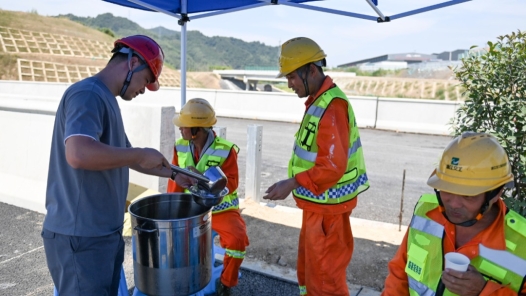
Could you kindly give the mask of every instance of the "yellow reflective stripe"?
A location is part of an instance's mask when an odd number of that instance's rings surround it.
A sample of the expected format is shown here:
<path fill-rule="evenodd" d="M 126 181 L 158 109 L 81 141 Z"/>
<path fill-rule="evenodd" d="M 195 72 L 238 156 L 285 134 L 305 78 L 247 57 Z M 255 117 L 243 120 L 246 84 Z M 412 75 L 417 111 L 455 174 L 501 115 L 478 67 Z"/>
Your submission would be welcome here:
<path fill-rule="evenodd" d="M 237 191 L 234 191 L 234 193 L 226 195 L 221 203 L 215 206 L 214 206 L 212 211 L 214 214 L 220 212 L 232 209 L 236 209 L 239 208 L 239 200 L 237 196 Z"/>
<path fill-rule="evenodd" d="M 411 277 L 408 277 L 409 287 L 409 288 L 413 290 L 420 296 L 434 296 L 435 294 L 435 292 L 431 289 L 425 285 L 423 283 L 419 282 Z"/>
<path fill-rule="evenodd" d="M 311 152 L 304 149 L 295 142 L 293 150 L 297 157 L 306 161 L 313 162 L 315 162 L 317 156 L 317 152 Z M 358 149 L 362 147 L 361 140 L 359 137 L 357 140 L 352 143 L 352 148 L 351 146 L 348 150 L 348 158 L 350 158 Z"/>
<path fill-rule="evenodd" d="M 225 249 L 225 254 L 229 256 L 234 258 L 243 259 L 245 257 L 246 251 L 242 251 L 227 249 Z"/>
<path fill-rule="evenodd" d="M 515 273 L 522 277 L 526 277 L 526 260 L 523 259 L 509 252 L 503 250 L 499 250 L 491 249 L 479 244 L 479 256 L 498 265 Z"/>
<path fill-rule="evenodd" d="M 411 229 L 412 228 L 421 231 L 439 238 L 443 238 L 444 227 L 438 223 L 432 220 L 431 220 L 415 215 L 414 214 L 410 224 Z"/>
<path fill-rule="evenodd" d="M 300 294 L 301 295 L 307 295 L 307 290 L 306 286 L 299 286 Z"/>
<path fill-rule="evenodd" d="M 190 152 L 190 146 L 188 145 L 176 145 L 176 148 L 177 152 L 186 153 Z"/>
<path fill-rule="evenodd" d="M 325 112 L 325 108 L 316 106 L 315 105 L 311 105 L 311 106 L 307 111 L 306 113 L 315 117 L 316 117 L 320 118 L 323 114 Z"/>
<path fill-rule="evenodd" d="M 310 152 L 304 149 L 296 143 L 294 145 L 294 154 L 301 159 L 311 162 L 315 162 L 317 156 L 317 152 Z"/>
<path fill-rule="evenodd" d="M 354 154 L 358 149 L 362 147 L 361 140 L 362 139 L 358 138 L 352 143 L 352 145 L 349 149 L 348 154 L 348 158 L 350 158 L 352 154 Z"/>
<path fill-rule="evenodd" d="M 204 155 L 214 156 L 223 158 L 227 158 L 230 152 L 230 149 L 226 150 L 222 149 L 213 149 L 210 147 L 205 151 Z"/>

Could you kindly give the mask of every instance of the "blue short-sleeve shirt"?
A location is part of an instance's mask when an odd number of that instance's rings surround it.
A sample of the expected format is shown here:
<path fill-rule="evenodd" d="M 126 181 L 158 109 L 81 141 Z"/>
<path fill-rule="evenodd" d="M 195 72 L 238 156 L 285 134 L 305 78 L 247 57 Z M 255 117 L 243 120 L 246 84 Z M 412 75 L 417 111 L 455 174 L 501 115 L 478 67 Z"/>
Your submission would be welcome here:
<path fill-rule="evenodd" d="M 99 171 L 72 168 L 67 162 L 65 154 L 65 141 L 71 136 L 86 136 L 105 144 L 116 147 L 131 147 L 125 132 L 119 107 L 116 98 L 102 82 L 94 77 L 90 77 L 74 84 L 67 89 L 60 102 L 56 115 L 52 140 L 46 196 L 46 206 L 47 212 L 44 222 L 44 228 L 57 233 L 68 235 L 93 237 L 106 235 L 122 229 L 129 179 L 129 167 L 124 167 Z"/>

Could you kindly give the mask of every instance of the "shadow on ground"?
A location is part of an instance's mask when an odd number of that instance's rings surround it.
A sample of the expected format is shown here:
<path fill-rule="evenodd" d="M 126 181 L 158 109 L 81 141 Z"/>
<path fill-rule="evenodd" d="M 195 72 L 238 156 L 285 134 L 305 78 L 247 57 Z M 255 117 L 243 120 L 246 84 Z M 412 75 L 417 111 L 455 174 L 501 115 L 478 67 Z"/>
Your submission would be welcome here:
<path fill-rule="evenodd" d="M 246 223 L 250 241 L 250 245 L 247 249 L 247 255 L 248 260 L 254 259 L 285 268 L 296 268 L 297 258 L 297 246 L 300 229 L 266 221 L 249 216 L 243 215 Z M 354 238 L 354 251 L 352 260 L 347 269 L 347 279 L 350 284 L 361 286 L 369 287 L 380 292 L 383 287 L 384 281 L 387 275 L 387 264 L 397 251 L 398 246 L 388 243 L 357 238 Z"/>
<path fill-rule="evenodd" d="M 0 295 L 8 295 L 12 296 L 53 295 L 53 284 L 47 268 L 40 233 L 44 215 L 39 213 L 6 204 L 0 202 L 0 261 Z M 247 261 L 255 261 L 259 260 L 281 268 L 296 268 L 297 242 L 300 229 L 266 221 L 243 215 L 247 225 L 251 245 L 247 249 Z M 348 269 L 348 280 L 351 284 L 369 287 L 379 291 L 382 287 L 384 279 L 387 274 L 387 263 L 396 251 L 397 246 L 363 239 L 355 238 L 355 247 L 353 259 Z M 299 295 L 297 285 L 289 280 L 279 280 L 250 270 L 242 270 L 242 276 L 237 287 L 233 291 L 233 295 L 264 295 L 282 296 Z M 128 285 L 131 293 L 134 287 L 131 248 L 131 238 L 126 237 L 126 254 L 124 266 Z"/>

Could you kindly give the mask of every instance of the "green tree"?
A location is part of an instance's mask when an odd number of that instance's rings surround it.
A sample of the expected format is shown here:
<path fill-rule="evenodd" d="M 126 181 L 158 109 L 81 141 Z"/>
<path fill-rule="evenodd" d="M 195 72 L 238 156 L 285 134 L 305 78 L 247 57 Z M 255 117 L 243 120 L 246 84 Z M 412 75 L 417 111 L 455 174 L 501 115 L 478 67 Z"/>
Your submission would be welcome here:
<path fill-rule="evenodd" d="M 98 30 L 112 37 L 115 37 L 115 35 L 113 31 L 111 29 L 107 28 L 98 28 Z"/>
<path fill-rule="evenodd" d="M 515 181 L 514 187 L 506 191 L 503 198 L 507 205 L 522 215 L 526 217 L 526 132 L 525 128 L 526 120 L 526 33 L 519 31 L 503 36 L 499 36 L 496 43 L 489 41 L 487 50 L 480 55 L 473 54 L 463 59 L 461 67 L 455 69 L 455 75 L 465 89 L 466 98 L 465 103 L 458 110 L 453 122 L 453 130 L 456 135 L 469 130 L 489 133 L 495 136 L 507 151 Z"/>

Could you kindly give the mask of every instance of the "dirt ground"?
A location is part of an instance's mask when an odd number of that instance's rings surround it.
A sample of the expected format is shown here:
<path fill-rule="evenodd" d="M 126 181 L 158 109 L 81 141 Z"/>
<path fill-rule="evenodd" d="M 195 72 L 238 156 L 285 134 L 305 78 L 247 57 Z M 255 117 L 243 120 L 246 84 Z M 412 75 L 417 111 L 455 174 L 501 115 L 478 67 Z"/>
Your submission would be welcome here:
<path fill-rule="evenodd" d="M 302 214 L 301 210 L 282 207 L 271 207 L 260 204 L 248 199 L 243 201 L 240 206 L 242 215 L 245 220 L 250 241 L 250 245 L 247 249 L 245 261 L 263 261 L 275 268 L 286 270 L 295 269 L 297 261 L 297 246 Z M 406 231 L 406 227 L 402 226 L 400 232 L 398 225 L 383 223 L 355 218 L 351 216 L 351 225 L 354 237 L 354 251 L 352 260 L 347 269 L 347 276 L 348 284 L 365 286 L 381 292 L 387 272 L 387 263 L 394 255 Z"/>

